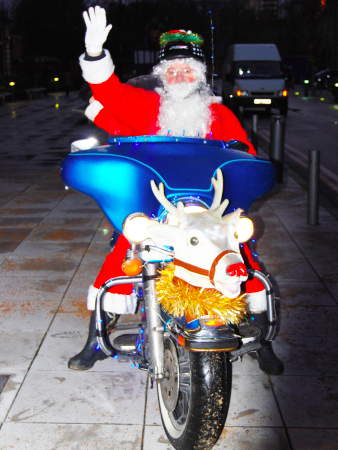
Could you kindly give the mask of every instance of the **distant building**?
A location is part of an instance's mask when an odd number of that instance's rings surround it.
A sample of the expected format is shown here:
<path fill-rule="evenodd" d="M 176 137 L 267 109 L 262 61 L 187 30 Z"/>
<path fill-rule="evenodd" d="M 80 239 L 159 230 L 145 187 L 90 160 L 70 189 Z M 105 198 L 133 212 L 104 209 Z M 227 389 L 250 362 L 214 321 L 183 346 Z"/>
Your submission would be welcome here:
<path fill-rule="evenodd" d="M 22 59 L 22 40 L 21 36 L 11 34 L 10 30 L 8 26 L 2 24 L 0 32 L 0 75 L 7 77 L 11 75 L 15 71 L 15 67 L 16 63 Z"/>
<path fill-rule="evenodd" d="M 277 16 L 279 17 L 283 15 L 284 7 L 288 0 L 248 0 L 247 7 L 248 7 L 254 10 L 257 16 L 264 14 L 267 14 L 273 16 Z"/>

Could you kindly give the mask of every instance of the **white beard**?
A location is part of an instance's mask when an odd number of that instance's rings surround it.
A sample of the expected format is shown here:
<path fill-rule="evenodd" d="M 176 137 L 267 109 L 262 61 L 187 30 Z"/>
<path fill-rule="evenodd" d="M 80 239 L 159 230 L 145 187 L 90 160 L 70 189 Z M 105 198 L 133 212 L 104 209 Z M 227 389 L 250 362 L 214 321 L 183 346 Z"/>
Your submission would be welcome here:
<path fill-rule="evenodd" d="M 209 106 L 211 102 L 210 95 L 203 90 L 199 90 L 201 83 L 197 81 L 190 83 L 181 83 L 169 85 L 165 85 L 164 89 L 160 91 L 161 98 L 158 122 L 160 129 L 157 134 L 164 136 L 171 136 L 204 138 L 210 132 L 211 116 Z"/>

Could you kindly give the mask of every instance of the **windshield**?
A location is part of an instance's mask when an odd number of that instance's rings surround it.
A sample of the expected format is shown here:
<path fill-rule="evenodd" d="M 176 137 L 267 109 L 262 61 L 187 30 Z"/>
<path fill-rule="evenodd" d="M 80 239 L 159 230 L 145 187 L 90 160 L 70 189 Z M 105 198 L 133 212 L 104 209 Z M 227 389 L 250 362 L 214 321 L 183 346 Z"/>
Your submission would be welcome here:
<path fill-rule="evenodd" d="M 235 63 L 234 68 L 234 72 L 235 78 L 241 78 L 245 79 L 250 78 L 280 78 L 284 76 L 281 69 L 281 63 L 278 61 L 240 61 Z"/>

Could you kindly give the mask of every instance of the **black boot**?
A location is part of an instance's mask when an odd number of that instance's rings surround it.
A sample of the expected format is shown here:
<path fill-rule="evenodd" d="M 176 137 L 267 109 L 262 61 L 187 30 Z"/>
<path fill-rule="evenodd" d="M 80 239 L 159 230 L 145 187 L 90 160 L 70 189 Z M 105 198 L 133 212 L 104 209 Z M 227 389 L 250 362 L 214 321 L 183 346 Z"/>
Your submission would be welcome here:
<path fill-rule="evenodd" d="M 270 375 L 279 375 L 283 373 L 284 368 L 283 364 L 279 358 L 275 355 L 271 342 L 264 339 L 268 328 L 268 321 L 266 312 L 258 314 L 251 314 L 250 318 L 252 324 L 256 325 L 261 331 L 261 343 L 262 347 L 256 351 L 256 354 L 259 366 L 261 370 Z"/>
<path fill-rule="evenodd" d="M 284 367 L 282 362 L 276 355 L 273 350 L 271 342 L 267 341 L 261 341 L 262 347 L 257 352 L 257 357 L 259 366 L 261 370 L 270 375 L 279 375 L 283 373 Z"/>
<path fill-rule="evenodd" d="M 75 370 L 87 370 L 91 368 L 98 360 L 103 360 L 108 357 L 102 350 L 98 348 L 98 345 L 96 337 L 95 316 L 95 312 L 92 312 L 89 325 L 89 332 L 87 340 L 85 345 L 82 351 L 71 358 L 68 362 L 68 368 Z"/>

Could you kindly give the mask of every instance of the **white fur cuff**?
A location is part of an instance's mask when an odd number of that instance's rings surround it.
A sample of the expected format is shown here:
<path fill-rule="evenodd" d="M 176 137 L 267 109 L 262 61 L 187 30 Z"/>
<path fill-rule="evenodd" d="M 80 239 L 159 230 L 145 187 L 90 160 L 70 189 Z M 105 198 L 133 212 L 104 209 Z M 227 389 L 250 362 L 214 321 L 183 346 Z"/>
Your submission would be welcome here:
<path fill-rule="evenodd" d="M 109 312 L 117 314 L 134 314 L 137 306 L 137 297 L 134 291 L 131 295 L 116 294 L 108 292 L 104 295 L 103 302 L 103 310 Z M 95 308 L 96 297 L 99 290 L 92 285 L 88 289 L 87 306 L 88 310 L 94 310 Z"/>
<path fill-rule="evenodd" d="M 105 48 L 105 56 L 100 59 L 92 61 L 85 60 L 85 54 L 82 54 L 79 59 L 80 64 L 82 71 L 83 78 L 89 83 L 94 84 L 98 84 L 103 82 L 107 80 L 114 72 L 115 67 L 109 52 Z"/>
<path fill-rule="evenodd" d="M 267 291 L 263 290 L 261 291 L 247 294 L 246 297 L 248 309 L 250 313 L 258 313 L 265 312 L 267 309 L 267 303 L 266 292 Z"/>
<path fill-rule="evenodd" d="M 87 106 L 84 113 L 87 118 L 92 121 L 94 121 L 96 117 L 103 107 L 103 106 L 99 101 L 95 100 Z"/>

